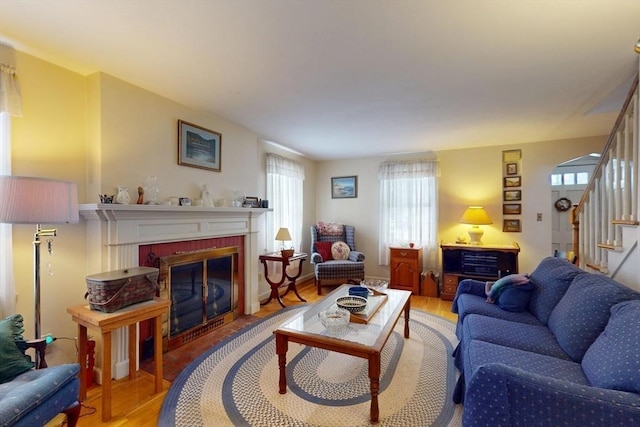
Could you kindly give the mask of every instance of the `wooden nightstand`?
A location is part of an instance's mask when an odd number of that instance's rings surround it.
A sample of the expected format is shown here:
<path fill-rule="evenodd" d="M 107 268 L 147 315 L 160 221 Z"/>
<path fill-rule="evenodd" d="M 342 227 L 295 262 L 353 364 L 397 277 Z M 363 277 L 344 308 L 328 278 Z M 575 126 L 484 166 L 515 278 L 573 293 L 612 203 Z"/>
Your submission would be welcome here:
<path fill-rule="evenodd" d="M 420 295 L 420 279 L 422 271 L 422 248 L 392 248 L 390 250 L 390 281 L 389 285 L 391 288 L 411 291 L 415 295 Z"/>

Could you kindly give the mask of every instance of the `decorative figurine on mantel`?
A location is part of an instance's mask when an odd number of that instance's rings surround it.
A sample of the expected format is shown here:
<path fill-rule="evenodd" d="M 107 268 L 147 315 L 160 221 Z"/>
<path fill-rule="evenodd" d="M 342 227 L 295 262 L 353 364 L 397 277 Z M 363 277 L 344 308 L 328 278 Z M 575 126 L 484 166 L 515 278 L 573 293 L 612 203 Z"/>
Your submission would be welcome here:
<path fill-rule="evenodd" d="M 138 198 L 136 203 L 139 204 L 143 204 L 144 200 L 144 191 L 143 187 L 139 186 L 137 190 L 138 192 Z"/>
<path fill-rule="evenodd" d="M 129 204 L 130 202 L 130 195 L 126 186 L 119 186 L 118 189 L 118 193 L 116 197 L 116 203 L 121 204 Z"/>
<path fill-rule="evenodd" d="M 202 189 L 201 193 L 201 197 L 202 203 L 204 207 L 214 207 L 214 203 L 211 195 L 209 189 L 208 184 L 203 184 L 201 188 Z"/>

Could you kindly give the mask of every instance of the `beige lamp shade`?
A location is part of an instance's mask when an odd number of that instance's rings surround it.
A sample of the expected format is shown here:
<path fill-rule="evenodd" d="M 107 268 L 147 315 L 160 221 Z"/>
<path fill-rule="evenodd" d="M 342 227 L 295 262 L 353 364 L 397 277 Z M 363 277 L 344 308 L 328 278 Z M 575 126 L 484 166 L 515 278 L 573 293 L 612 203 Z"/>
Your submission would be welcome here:
<path fill-rule="evenodd" d="M 282 242 L 287 241 L 291 241 L 292 239 L 288 229 L 286 228 L 280 228 L 277 233 L 275 237 L 275 240 L 282 241 Z"/>
<path fill-rule="evenodd" d="M 33 177 L 9 176 L 0 176 L 0 223 L 23 224 L 50 224 L 79 223 L 77 188 L 76 183 Z"/>
<path fill-rule="evenodd" d="M 470 206 L 465 211 L 459 221 L 460 223 L 473 225 L 468 231 L 470 239 L 470 244 L 475 245 L 482 245 L 481 239 L 484 232 L 480 229 L 479 225 L 488 225 L 493 223 L 482 206 Z"/>

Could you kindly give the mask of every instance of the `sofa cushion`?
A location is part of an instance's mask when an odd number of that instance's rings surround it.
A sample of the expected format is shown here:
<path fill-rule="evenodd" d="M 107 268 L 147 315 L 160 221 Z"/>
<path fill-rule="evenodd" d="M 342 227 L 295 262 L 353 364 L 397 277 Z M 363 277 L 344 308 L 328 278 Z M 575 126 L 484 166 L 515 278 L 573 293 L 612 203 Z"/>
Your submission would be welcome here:
<path fill-rule="evenodd" d="M 610 310 L 612 306 L 621 302 L 634 299 L 640 299 L 640 294 L 618 283 L 603 274 L 583 274 L 576 276 L 568 290 L 549 316 L 548 326 L 556 337 L 559 344 L 574 361 L 581 362 L 585 353 L 604 329 L 610 317 Z"/>
<path fill-rule="evenodd" d="M 37 370 L 31 370 L 19 375 L 11 382 L 0 385 L 0 425 L 12 425 L 16 422 L 20 425 L 42 425 L 78 400 L 79 382 L 78 376 L 79 366 L 76 362 Z"/>
<path fill-rule="evenodd" d="M 564 295 L 574 278 L 578 275 L 587 273 L 574 265 L 561 258 L 549 257 L 543 259 L 529 277 L 535 288 L 531 295 L 529 303 L 529 311 L 544 324 L 547 324 L 549 316 L 557 304 Z"/>
<path fill-rule="evenodd" d="M 589 382 L 583 372 L 580 364 L 570 361 L 517 349 L 477 340 L 473 340 L 468 343 L 463 355 L 465 369 L 464 374 L 467 385 L 476 370 L 483 365 L 493 363 L 500 363 L 535 374 L 566 380 L 578 384 L 588 386 Z"/>
<path fill-rule="evenodd" d="M 636 393 L 640 393 L 640 299 L 621 303 L 611 307 L 611 316 L 604 330 L 586 352 L 582 361 L 582 366 L 585 374 L 593 386 Z"/>
<path fill-rule="evenodd" d="M 16 342 L 21 343 L 23 339 L 22 335 L 24 331 L 23 322 L 23 317 L 19 314 L 15 314 L 0 321 L 0 383 L 10 381 L 18 375 L 35 367 L 30 357 L 24 354 L 24 351 L 19 348 Z"/>
<path fill-rule="evenodd" d="M 566 360 L 570 360 L 570 358 L 562 349 L 558 344 L 554 336 L 546 326 L 525 324 L 488 317 L 475 314 L 470 314 L 465 320 L 463 327 L 463 344 L 471 340 L 478 340 L 493 343 L 507 347 L 519 349 Z"/>

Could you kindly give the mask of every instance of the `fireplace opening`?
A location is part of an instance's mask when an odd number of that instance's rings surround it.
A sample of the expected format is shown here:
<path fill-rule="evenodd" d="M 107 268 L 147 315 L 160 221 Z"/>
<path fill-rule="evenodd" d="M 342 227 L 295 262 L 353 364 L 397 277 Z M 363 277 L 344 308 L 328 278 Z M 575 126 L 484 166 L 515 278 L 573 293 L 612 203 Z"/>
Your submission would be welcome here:
<path fill-rule="evenodd" d="M 165 287 L 172 303 L 165 330 L 166 348 L 171 349 L 176 348 L 234 320 L 238 313 L 238 247 L 231 247 L 206 249 L 189 252 L 182 252 L 171 255 L 159 257 L 161 286 Z"/>

